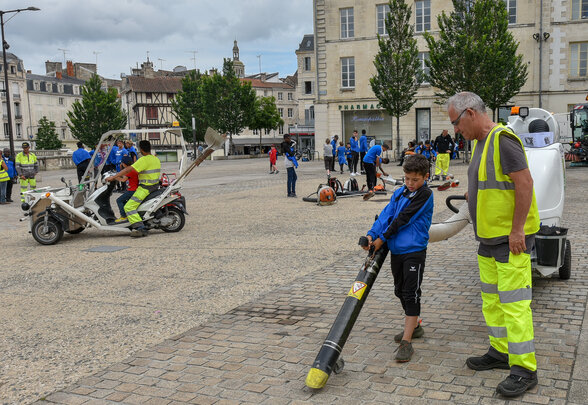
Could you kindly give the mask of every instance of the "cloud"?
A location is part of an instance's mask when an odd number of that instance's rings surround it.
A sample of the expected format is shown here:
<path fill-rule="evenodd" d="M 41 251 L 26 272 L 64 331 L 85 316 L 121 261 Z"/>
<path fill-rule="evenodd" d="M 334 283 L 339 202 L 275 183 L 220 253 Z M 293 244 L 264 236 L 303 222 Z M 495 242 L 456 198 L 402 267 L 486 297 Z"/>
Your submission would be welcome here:
<path fill-rule="evenodd" d="M 129 67 L 146 60 L 147 50 L 157 68 L 170 69 L 177 65 L 194 66 L 190 51 L 197 50 L 196 63 L 198 68 L 205 69 L 222 66 L 222 57 L 232 57 L 233 39 L 238 40 L 243 61 L 248 65 L 254 64 L 256 68 L 250 69 L 246 65 L 246 72 L 258 72 L 257 55 L 262 53 L 262 70 L 274 70 L 272 66 L 289 66 L 282 60 L 271 61 L 272 54 L 290 58 L 290 69 L 282 75 L 293 73 L 296 68 L 295 51 L 304 34 L 312 32 L 312 0 L 214 0 L 175 0 L 171 1 L 155 0 L 33 0 L 29 2 L 43 10 L 35 12 L 26 11 L 16 16 L 6 26 L 6 35 L 12 51 L 24 60 L 25 67 L 44 74 L 44 60 L 63 60 L 63 54 L 58 48 L 67 49 L 66 58 L 82 62 L 95 62 L 97 51 L 99 72 L 107 77 L 129 72 Z M 6 10 L 25 6 L 21 0 L 4 0 L 1 8 Z"/>

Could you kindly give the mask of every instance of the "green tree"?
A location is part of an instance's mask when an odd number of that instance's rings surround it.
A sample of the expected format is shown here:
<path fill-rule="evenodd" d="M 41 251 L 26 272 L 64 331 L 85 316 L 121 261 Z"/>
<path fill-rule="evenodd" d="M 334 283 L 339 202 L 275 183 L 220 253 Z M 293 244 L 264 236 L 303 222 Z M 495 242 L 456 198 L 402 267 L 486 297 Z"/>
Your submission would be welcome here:
<path fill-rule="evenodd" d="M 36 137 L 36 145 L 37 149 L 46 150 L 51 150 L 60 149 L 63 145 L 59 139 L 56 131 L 56 127 L 55 122 L 49 120 L 44 116 L 38 121 L 38 125 L 39 124 Z"/>
<path fill-rule="evenodd" d="M 100 139 L 102 134 L 110 130 L 116 130 L 124 128 L 127 122 L 127 115 L 121 108 L 121 104 L 116 89 L 111 88 L 106 91 L 101 88 L 101 80 L 98 75 L 94 75 L 82 87 L 82 101 L 76 100 L 72 106 L 72 110 L 67 113 L 68 119 L 68 125 L 72 132 L 73 137 L 81 141 L 86 145 L 92 148 L 96 146 Z"/>
<path fill-rule="evenodd" d="M 204 81 L 202 90 L 203 92 L 203 103 L 205 107 L 205 111 L 211 127 L 222 133 L 228 133 L 230 138 L 230 149 L 232 153 L 234 149 L 232 135 L 237 135 L 253 120 L 256 95 L 249 82 L 242 82 L 235 74 L 233 70 L 233 62 L 229 59 L 224 59 L 223 70 L 223 74 L 216 73 L 208 80 Z"/>
<path fill-rule="evenodd" d="M 382 105 L 391 116 L 396 117 L 396 153 L 399 157 L 400 149 L 400 136 L 399 123 L 400 117 L 408 113 L 416 101 L 415 96 L 422 81 L 422 71 L 418 51 L 417 42 L 414 36 L 414 28 L 411 19 L 411 9 L 404 0 L 390 0 L 388 12 L 385 19 L 385 26 L 387 35 L 382 36 L 378 35 L 379 51 L 375 58 L 374 63 L 376 70 L 375 76 L 370 79 L 371 88 Z"/>
<path fill-rule="evenodd" d="M 429 33 L 425 33 L 425 39 L 429 48 L 429 59 L 426 63 L 429 68 L 429 83 L 439 90 L 435 92 L 440 104 L 457 92 L 470 91 L 479 95 L 494 112 L 501 105 L 505 104 L 520 91 L 527 78 L 527 67 L 521 55 L 517 55 L 518 43 L 508 29 L 508 15 L 504 1 L 498 0 L 453 0 L 454 11 L 447 15 L 444 11 L 437 18 L 440 31 L 438 40 Z"/>
<path fill-rule="evenodd" d="M 199 72 L 192 71 L 187 76 L 182 79 L 182 88 L 172 102 L 172 111 L 174 115 L 179 122 L 180 126 L 183 130 L 184 139 L 188 142 L 193 142 L 192 116 L 195 119 L 196 141 L 204 141 L 204 137 L 206 130 L 209 126 L 208 120 L 203 103 L 202 90 L 204 81 L 209 80 L 208 75 L 203 75 Z"/>
<path fill-rule="evenodd" d="M 284 124 L 284 122 L 281 118 L 275 103 L 275 98 L 273 97 L 257 97 L 255 101 L 254 114 L 249 126 L 250 129 L 259 131 L 260 137 L 260 153 L 262 146 L 262 131 L 265 130 L 267 134 L 269 131 L 277 129 L 279 126 Z"/>

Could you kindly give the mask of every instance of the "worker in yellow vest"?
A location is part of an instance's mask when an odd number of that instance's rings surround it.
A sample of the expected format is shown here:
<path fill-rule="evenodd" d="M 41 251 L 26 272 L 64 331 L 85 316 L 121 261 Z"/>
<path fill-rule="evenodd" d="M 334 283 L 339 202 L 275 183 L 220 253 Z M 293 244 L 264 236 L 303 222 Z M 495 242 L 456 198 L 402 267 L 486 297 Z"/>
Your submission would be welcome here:
<path fill-rule="evenodd" d="M 122 178 L 132 171 L 138 172 L 139 185 L 135 192 L 125 205 L 124 209 L 131 227 L 131 237 L 136 237 L 147 236 L 148 232 L 143 223 L 137 209 L 148 195 L 157 189 L 159 185 L 161 162 L 157 157 L 151 154 L 151 143 L 146 140 L 139 141 L 139 148 L 141 156 L 134 164 L 125 168 L 115 175 L 107 178 L 106 181 L 122 180 Z"/>
<path fill-rule="evenodd" d="M 8 167 L 6 163 L 3 158 L 0 158 L 0 204 L 4 205 L 5 204 L 10 204 L 7 200 L 6 195 L 7 186 L 11 179 L 8 173 Z"/>
<path fill-rule="evenodd" d="M 22 145 L 23 151 L 17 154 L 15 161 L 15 166 L 20 183 L 21 202 L 25 202 L 24 192 L 28 191 L 30 185 L 30 189 L 36 189 L 36 181 L 35 177 L 39 170 L 39 165 L 36 157 L 30 150 L 30 144 L 27 142 L 23 142 Z"/>
<path fill-rule="evenodd" d="M 496 391 L 506 397 L 517 397 L 538 384 L 537 378 L 532 313 L 530 305 L 532 298 L 532 281 L 530 253 L 534 244 L 534 236 L 541 226 L 533 187 L 533 183 L 522 142 L 511 130 L 502 125 L 494 123 L 487 114 L 484 102 L 475 93 L 461 92 L 448 99 L 448 115 L 456 133 L 460 133 L 474 144 L 471 161 L 468 170 L 468 191 L 466 195 L 476 237 L 479 242 L 478 257 L 483 305 L 482 309 L 488 329 L 490 348 L 484 356 L 467 358 L 466 364 L 472 370 L 510 369 L 510 375 L 496 387 Z"/>

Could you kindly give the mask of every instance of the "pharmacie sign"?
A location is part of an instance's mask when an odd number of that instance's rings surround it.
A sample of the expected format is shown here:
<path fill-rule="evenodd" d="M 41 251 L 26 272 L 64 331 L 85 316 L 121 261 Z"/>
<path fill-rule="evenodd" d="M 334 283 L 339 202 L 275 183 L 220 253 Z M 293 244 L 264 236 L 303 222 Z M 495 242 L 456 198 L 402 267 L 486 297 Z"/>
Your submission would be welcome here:
<path fill-rule="evenodd" d="M 365 103 L 361 104 L 340 104 L 338 107 L 339 110 L 380 110 L 384 108 L 378 103 L 374 104 L 375 103 Z"/>

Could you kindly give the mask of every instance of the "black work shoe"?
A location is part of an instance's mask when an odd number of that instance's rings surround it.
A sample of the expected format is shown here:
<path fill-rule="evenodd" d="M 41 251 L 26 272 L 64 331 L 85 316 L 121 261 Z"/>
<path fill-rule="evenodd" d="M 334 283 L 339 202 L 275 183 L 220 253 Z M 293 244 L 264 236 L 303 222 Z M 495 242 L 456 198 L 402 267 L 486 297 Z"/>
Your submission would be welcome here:
<path fill-rule="evenodd" d="M 499 394 L 505 397 L 515 397 L 524 394 L 527 390 L 531 389 L 537 385 L 538 383 L 537 375 L 536 374 L 531 378 L 526 378 L 521 376 L 515 375 L 509 375 L 505 380 L 498 384 L 496 391 Z"/>
<path fill-rule="evenodd" d="M 412 339 L 423 337 L 422 336 L 424 335 L 424 330 L 421 326 L 420 324 L 413 330 Z M 399 344 L 402 340 L 404 333 L 405 332 L 401 332 L 394 336 L 394 341 Z"/>
<path fill-rule="evenodd" d="M 508 362 L 496 359 L 488 354 L 484 354 L 483 356 L 477 357 L 470 357 L 466 360 L 466 364 L 470 369 L 479 371 L 484 370 L 488 370 L 496 368 L 501 369 L 510 369 Z"/>
<path fill-rule="evenodd" d="M 143 228 L 137 228 L 132 230 L 131 231 L 130 236 L 133 237 L 143 237 L 148 235 L 148 233 L 147 229 Z"/>
<path fill-rule="evenodd" d="M 396 353 L 395 360 L 398 362 L 406 362 L 410 361 L 411 358 L 414 353 L 414 350 L 411 343 L 405 340 L 401 340 L 399 347 L 396 349 L 397 355 Z"/>

